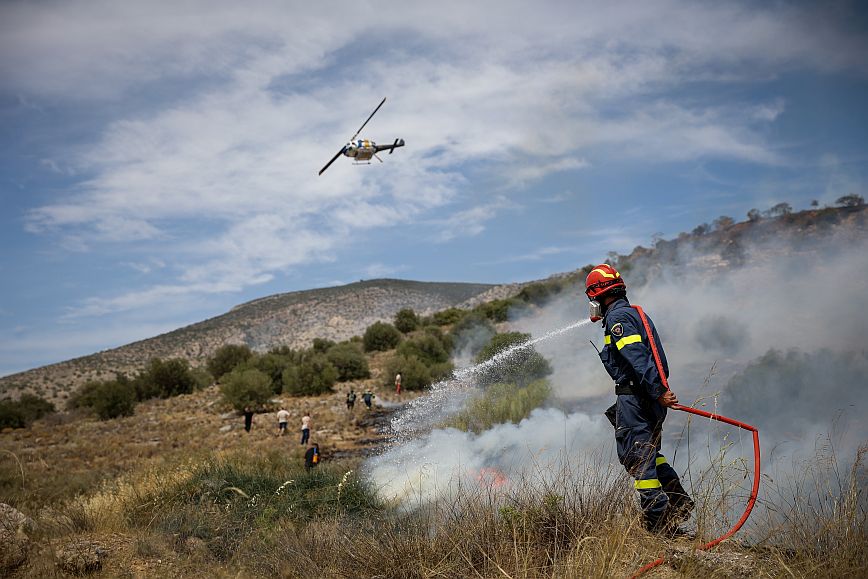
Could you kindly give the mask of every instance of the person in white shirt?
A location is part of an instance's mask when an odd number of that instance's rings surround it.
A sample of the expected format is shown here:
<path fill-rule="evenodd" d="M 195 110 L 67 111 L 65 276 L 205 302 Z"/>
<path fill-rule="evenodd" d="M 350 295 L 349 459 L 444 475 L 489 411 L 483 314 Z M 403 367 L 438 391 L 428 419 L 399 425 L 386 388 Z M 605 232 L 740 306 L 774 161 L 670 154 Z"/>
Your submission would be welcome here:
<path fill-rule="evenodd" d="M 302 427 L 301 431 L 302 433 L 301 440 L 301 444 L 304 445 L 308 442 L 310 433 L 311 418 L 309 412 L 305 412 L 304 416 L 302 418 Z"/>
<path fill-rule="evenodd" d="M 281 407 L 277 413 L 278 423 L 278 436 L 282 436 L 283 434 L 287 432 L 287 428 L 289 417 L 290 415 L 288 411 Z"/>

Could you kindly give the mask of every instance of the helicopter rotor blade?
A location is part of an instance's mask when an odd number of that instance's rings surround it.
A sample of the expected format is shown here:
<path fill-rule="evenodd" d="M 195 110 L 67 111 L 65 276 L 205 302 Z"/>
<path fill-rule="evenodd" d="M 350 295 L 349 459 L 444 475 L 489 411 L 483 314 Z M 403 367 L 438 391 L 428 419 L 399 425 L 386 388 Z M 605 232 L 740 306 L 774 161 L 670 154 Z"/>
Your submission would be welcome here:
<path fill-rule="evenodd" d="M 335 160 L 345 152 L 346 148 L 347 147 L 342 147 L 326 165 L 319 171 L 319 175 L 323 175 L 321 174 L 326 171 Z"/>
<path fill-rule="evenodd" d="M 348 141 L 352 141 L 356 139 L 356 138 L 365 126 L 371 119 L 385 102 L 387 97 L 384 97 L 383 99 L 361 126 L 356 132 Z"/>

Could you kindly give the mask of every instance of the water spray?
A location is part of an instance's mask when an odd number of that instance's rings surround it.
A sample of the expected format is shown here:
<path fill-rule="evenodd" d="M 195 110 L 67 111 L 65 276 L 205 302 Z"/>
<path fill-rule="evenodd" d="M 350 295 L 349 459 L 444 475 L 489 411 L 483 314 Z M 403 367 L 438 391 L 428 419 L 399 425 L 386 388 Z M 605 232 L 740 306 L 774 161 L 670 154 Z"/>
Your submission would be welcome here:
<path fill-rule="evenodd" d="M 754 427 L 745 423 L 717 414 L 686 406 L 675 404 L 671 408 L 729 424 L 752 432 L 754 451 L 754 475 L 751 493 L 744 512 L 736 524 L 728 531 L 721 536 L 699 547 L 698 550 L 708 550 L 730 537 L 741 528 L 749 516 L 755 504 L 757 498 L 760 479 L 760 450 L 758 430 Z M 644 312 L 640 306 L 633 304 L 643 324 L 657 369 L 664 387 L 669 390 L 668 382 L 650 326 Z M 632 577 L 635 578 L 665 562 L 665 556 L 661 556 L 637 571 Z"/>
<path fill-rule="evenodd" d="M 395 440 L 415 436 L 426 424 L 430 424 L 436 415 L 435 411 L 444 406 L 451 396 L 465 392 L 472 386 L 472 379 L 495 367 L 499 366 L 507 361 L 518 352 L 532 347 L 537 344 L 591 323 L 587 318 L 555 330 L 550 331 L 541 336 L 504 349 L 481 363 L 454 371 L 450 377 L 432 385 L 427 396 L 416 398 L 409 403 L 406 410 L 391 420 L 391 430 Z"/>

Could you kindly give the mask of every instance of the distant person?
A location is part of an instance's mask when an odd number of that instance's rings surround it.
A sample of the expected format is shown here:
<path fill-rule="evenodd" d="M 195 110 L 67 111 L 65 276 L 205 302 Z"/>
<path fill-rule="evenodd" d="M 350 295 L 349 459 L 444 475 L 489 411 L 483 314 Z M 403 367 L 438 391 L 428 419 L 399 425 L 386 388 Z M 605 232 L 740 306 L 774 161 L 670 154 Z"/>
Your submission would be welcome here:
<path fill-rule="evenodd" d="M 249 405 L 244 407 L 243 416 L 244 414 L 244 427 L 245 431 L 249 433 L 251 430 L 253 417 L 254 413 L 252 408 Z"/>
<path fill-rule="evenodd" d="M 399 397 L 401 395 L 402 387 L 402 377 L 400 372 L 396 374 L 395 383 L 395 387 L 396 393 Z"/>
<path fill-rule="evenodd" d="M 307 443 L 309 439 L 311 422 L 311 418 L 309 412 L 305 412 L 304 416 L 302 417 L 301 438 L 301 444 L 303 445 Z"/>
<path fill-rule="evenodd" d="M 281 407 L 277 414 L 278 422 L 278 436 L 283 436 L 287 431 L 288 423 L 290 415 L 288 411 L 285 408 Z"/>
<path fill-rule="evenodd" d="M 367 410 L 371 410 L 372 400 L 375 396 L 368 388 L 362 395 L 364 403 L 366 404 Z"/>
<path fill-rule="evenodd" d="M 310 470 L 318 465 L 320 460 L 319 448 L 317 443 L 312 443 L 306 452 L 304 456 L 305 464 L 304 463 L 305 470 L 309 472 Z"/>
<path fill-rule="evenodd" d="M 347 409 L 352 412 L 353 411 L 356 398 L 356 394 L 352 388 L 346 396 L 346 401 Z"/>

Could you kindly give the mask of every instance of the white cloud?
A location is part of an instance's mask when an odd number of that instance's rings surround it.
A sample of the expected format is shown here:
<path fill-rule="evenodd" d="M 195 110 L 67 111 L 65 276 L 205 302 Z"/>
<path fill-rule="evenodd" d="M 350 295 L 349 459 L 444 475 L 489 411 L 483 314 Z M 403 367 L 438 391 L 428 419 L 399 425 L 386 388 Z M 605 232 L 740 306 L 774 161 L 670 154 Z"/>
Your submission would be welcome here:
<path fill-rule="evenodd" d="M 670 2 L 597 5 L 456 4 L 450 7 L 398 3 L 384 11 L 358 6 L 336 11 L 324 6 L 262 2 L 255 11 L 231 2 L 149 3 L 145 5 L 105 2 L 6 3 L 0 10 L 0 77 L 4 88 L 25 94 L 28 101 L 131 102 L 134 109 L 117 106 L 95 142 L 81 146 L 74 159 L 52 159 L 47 167 L 89 176 L 72 191 L 29 212 L 26 228 L 32 232 L 58 234 L 65 248 L 88 252 L 103 243 L 174 244 L 165 260 L 185 274 L 158 286 L 84 304 L 74 315 L 114 311 L 183 293 L 238 290 L 305 263 L 333 259 L 361 230 L 425 222 L 443 225 L 438 241 L 480 234 L 499 211 L 512 206 L 508 199 L 477 191 L 476 206 L 443 218 L 450 204 L 462 201 L 471 185 L 464 168 L 473 162 L 499 192 L 562 171 L 583 168 L 590 152 L 649 163 L 718 157 L 771 165 L 784 161 L 766 141 L 764 128 L 784 110 L 780 100 L 751 106 L 752 116 L 739 105 L 681 99 L 678 91 L 685 81 L 742 82 L 796 68 L 864 70 L 865 38 L 843 32 L 831 16 L 798 9 Z M 321 178 L 315 174 L 384 94 L 390 99 L 364 134 L 385 141 L 402 136 L 408 143 L 382 165 L 355 167 L 342 158 Z M 370 50 L 370 38 L 394 38 L 388 49 Z"/>
<path fill-rule="evenodd" d="M 439 229 L 439 233 L 434 238 L 439 242 L 446 242 L 462 236 L 477 236 L 485 230 L 485 223 L 496 217 L 497 213 L 503 209 L 516 208 L 515 204 L 502 197 L 493 202 L 456 212 L 444 220 L 435 222 Z"/>

